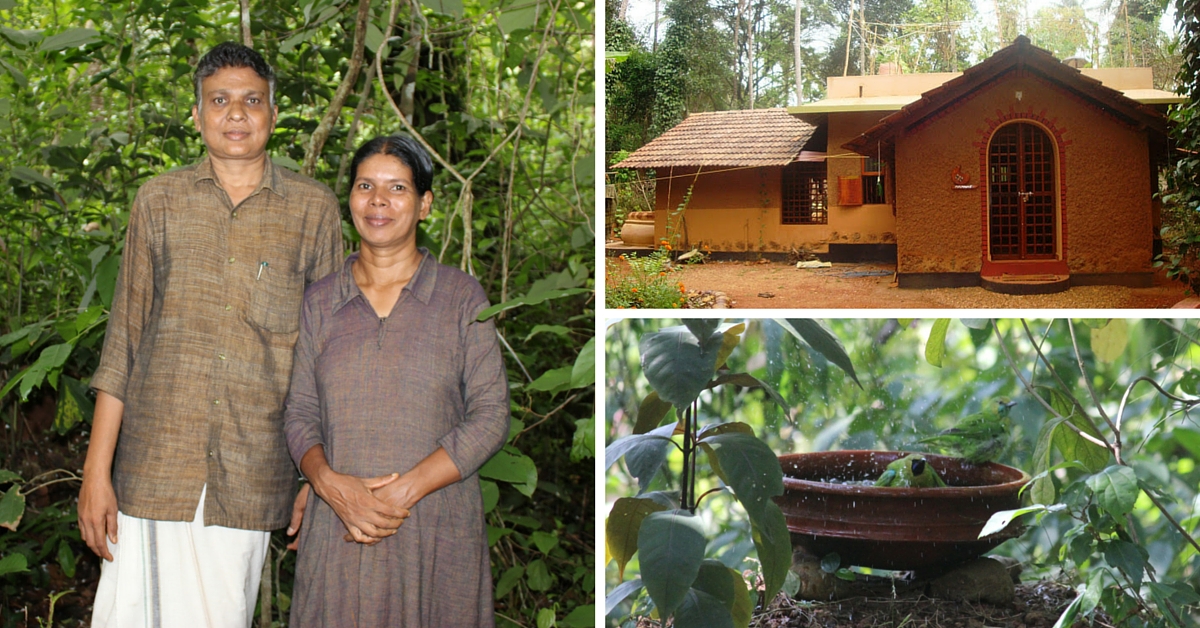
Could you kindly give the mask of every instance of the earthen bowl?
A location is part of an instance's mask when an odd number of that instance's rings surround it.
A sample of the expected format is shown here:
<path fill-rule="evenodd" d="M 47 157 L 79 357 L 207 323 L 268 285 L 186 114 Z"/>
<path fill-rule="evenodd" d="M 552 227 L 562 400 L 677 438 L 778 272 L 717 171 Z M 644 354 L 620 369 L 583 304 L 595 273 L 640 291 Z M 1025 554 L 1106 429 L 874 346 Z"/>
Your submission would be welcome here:
<path fill-rule="evenodd" d="M 1006 540 L 1020 535 L 1023 529 L 1017 524 L 979 540 L 978 535 L 993 512 L 1020 508 L 1019 489 L 1031 480 L 1029 475 L 1017 469 L 995 463 L 973 465 L 959 458 L 925 454 L 925 458 L 949 486 L 945 488 L 884 488 L 835 482 L 874 480 L 894 461 L 910 452 L 866 451 L 832 451 L 779 456 L 784 476 L 784 495 L 775 498 L 786 518 L 793 544 L 819 557 L 836 551 L 845 564 L 881 569 L 935 571 L 978 557 Z"/>

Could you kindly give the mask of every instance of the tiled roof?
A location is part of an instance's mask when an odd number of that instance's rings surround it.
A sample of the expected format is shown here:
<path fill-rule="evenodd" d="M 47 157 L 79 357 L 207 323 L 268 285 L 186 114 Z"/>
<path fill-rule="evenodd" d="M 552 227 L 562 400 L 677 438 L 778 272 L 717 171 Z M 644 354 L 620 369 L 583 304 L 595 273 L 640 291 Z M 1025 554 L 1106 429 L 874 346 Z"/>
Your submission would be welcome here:
<path fill-rule="evenodd" d="M 959 99 L 968 97 L 1010 71 L 1023 71 L 1050 81 L 1065 90 L 1097 106 L 1111 116 L 1135 126 L 1148 128 L 1161 136 L 1165 131 L 1164 117 L 1152 108 L 1142 104 L 1061 62 L 1048 51 L 1032 45 L 1027 37 L 1020 35 L 1011 46 L 1002 49 L 986 60 L 966 70 L 960 75 L 931 90 L 924 92 L 919 99 L 903 107 L 843 146 L 860 154 L 867 154 L 868 147 L 878 144 L 890 144 L 901 127 L 910 126 L 943 110 Z"/>
<path fill-rule="evenodd" d="M 782 166 L 794 161 L 817 128 L 790 114 L 783 108 L 771 109 L 723 111 L 691 114 L 676 126 L 637 150 L 614 167 L 625 168 L 655 168 L 675 166 Z"/>

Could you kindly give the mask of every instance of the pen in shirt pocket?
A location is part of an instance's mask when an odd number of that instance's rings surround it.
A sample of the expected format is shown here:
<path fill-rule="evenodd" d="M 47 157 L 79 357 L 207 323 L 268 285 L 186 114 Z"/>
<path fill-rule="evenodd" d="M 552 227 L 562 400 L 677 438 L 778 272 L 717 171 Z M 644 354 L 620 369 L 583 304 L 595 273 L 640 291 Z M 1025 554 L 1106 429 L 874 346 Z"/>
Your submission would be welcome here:
<path fill-rule="evenodd" d="M 268 262 L 262 261 L 259 265 L 256 280 L 260 280 L 264 269 L 268 268 Z"/>

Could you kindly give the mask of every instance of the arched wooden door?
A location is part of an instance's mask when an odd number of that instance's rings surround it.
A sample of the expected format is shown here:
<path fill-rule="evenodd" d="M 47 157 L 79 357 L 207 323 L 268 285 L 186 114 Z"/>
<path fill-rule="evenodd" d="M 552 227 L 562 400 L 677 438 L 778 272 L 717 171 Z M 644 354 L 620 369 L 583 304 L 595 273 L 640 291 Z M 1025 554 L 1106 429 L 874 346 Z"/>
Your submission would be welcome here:
<path fill-rule="evenodd" d="M 993 136 L 988 148 L 989 198 L 989 248 L 992 260 L 1055 259 L 1057 251 L 1057 230 L 1054 147 L 1052 141 L 1045 131 L 1033 124 L 1015 123 L 1001 127 Z"/>

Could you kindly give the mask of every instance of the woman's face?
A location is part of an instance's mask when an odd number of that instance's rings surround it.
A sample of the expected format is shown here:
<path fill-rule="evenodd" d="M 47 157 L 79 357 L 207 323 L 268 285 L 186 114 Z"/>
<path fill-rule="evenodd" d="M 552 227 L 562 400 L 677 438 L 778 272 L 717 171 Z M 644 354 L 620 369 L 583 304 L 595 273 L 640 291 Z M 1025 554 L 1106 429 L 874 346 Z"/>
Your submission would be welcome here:
<path fill-rule="evenodd" d="M 429 214 L 433 197 L 430 191 L 418 196 L 411 169 L 396 157 L 385 154 L 375 154 L 363 160 L 359 165 L 349 198 L 349 204 L 353 221 L 364 245 L 377 249 L 402 246 L 414 242 L 417 224 Z"/>

